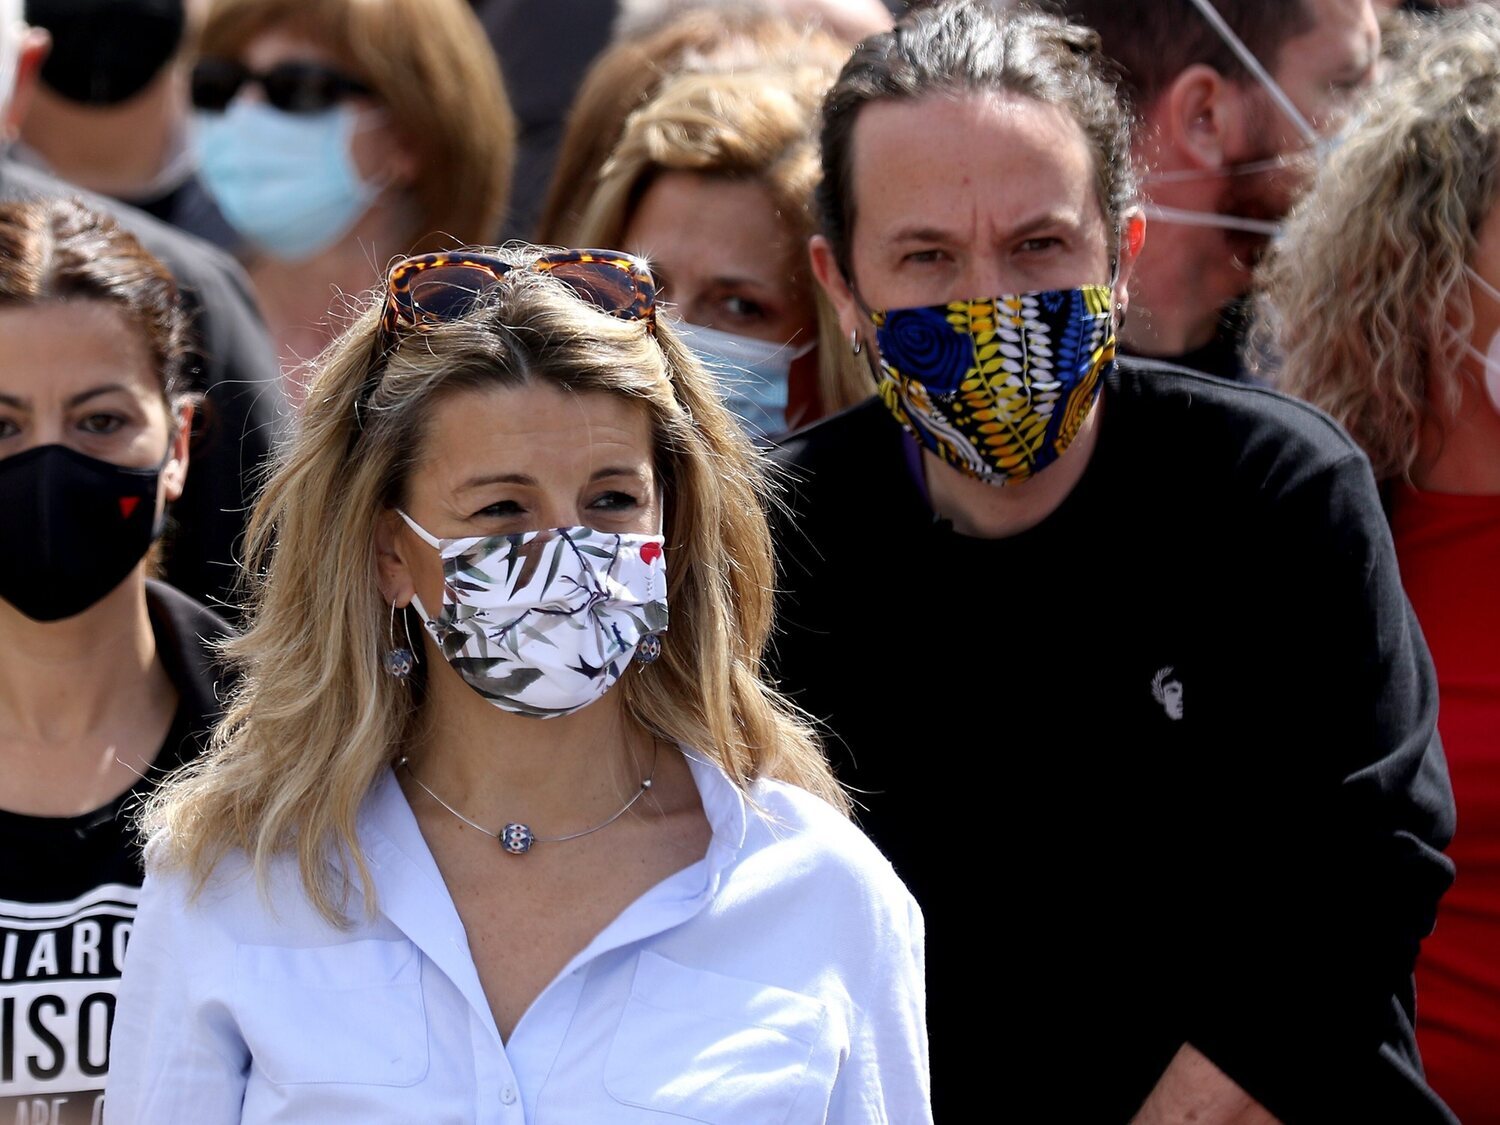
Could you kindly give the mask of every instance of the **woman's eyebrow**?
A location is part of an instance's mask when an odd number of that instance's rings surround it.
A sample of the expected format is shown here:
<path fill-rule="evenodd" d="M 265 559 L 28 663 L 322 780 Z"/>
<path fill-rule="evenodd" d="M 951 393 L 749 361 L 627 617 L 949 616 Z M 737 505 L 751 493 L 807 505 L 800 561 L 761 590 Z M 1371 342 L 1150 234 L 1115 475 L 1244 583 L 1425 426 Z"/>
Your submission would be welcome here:
<path fill-rule="evenodd" d="M 76 406 L 89 399 L 104 394 L 119 391 L 129 393 L 129 388 L 119 383 L 109 383 L 81 392 L 72 396 L 65 401 L 66 406 L 71 407 Z"/>

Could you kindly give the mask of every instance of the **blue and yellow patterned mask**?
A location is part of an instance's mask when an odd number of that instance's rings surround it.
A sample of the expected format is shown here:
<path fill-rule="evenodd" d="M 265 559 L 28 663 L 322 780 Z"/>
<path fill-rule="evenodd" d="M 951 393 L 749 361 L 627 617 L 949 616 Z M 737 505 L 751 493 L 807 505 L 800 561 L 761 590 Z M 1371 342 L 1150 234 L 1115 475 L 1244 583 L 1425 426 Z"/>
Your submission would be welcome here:
<path fill-rule="evenodd" d="M 879 354 L 876 389 L 901 424 L 927 449 L 962 472 L 995 485 L 1025 481 L 1054 462 L 1078 435 L 1115 360 L 1115 343 L 1110 286 L 1088 285 L 1074 289 L 1038 292 L 871 313 Z"/>

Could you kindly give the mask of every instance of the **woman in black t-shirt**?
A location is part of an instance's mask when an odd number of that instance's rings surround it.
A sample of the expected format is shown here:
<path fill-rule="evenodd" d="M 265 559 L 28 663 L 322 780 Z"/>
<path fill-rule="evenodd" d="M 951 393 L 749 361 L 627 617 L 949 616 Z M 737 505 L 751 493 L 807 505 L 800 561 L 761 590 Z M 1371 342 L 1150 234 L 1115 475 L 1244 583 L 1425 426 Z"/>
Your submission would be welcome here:
<path fill-rule="evenodd" d="M 163 774 L 193 755 L 217 717 L 213 645 L 228 629 L 213 613 L 166 586 L 147 581 L 151 548 L 186 477 L 191 406 L 181 389 L 182 312 L 167 270 L 113 223 L 73 203 L 48 201 L 0 206 L 0 545 L 0 1121 L 98 1122 L 117 984 L 141 884 L 141 859 L 128 818 L 135 805 Z"/>

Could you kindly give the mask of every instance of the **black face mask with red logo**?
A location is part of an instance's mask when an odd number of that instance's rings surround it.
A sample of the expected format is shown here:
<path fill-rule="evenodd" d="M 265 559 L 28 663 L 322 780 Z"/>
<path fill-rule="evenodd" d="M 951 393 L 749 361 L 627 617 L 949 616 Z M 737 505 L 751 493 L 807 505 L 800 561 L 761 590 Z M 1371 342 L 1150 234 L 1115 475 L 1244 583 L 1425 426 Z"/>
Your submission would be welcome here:
<path fill-rule="evenodd" d="M 159 532 L 156 516 L 158 481 L 167 458 L 153 468 L 129 468 L 93 458 L 61 445 L 41 446 L 0 460 L 0 596 L 23 614 L 39 622 L 59 621 L 85 611 L 118 586 L 142 559 Z"/>

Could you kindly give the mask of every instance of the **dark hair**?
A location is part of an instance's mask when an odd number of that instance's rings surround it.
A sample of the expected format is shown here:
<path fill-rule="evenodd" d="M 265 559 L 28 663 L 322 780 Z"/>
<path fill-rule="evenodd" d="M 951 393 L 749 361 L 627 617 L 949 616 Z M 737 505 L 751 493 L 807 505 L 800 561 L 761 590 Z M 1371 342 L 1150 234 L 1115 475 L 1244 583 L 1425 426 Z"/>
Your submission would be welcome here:
<path fill-rule="evenodd" d="M 824 101 L 821 135 L 822 177 L 816 196 L 822 229 L 846 275 L 850 272 L 850 242 L 855 218 L 852 179 L 852 137 L 858 115 L 866 105 L 880 101 L 911 101 L 939 94 L 996 92 L 1020 95 L 1066 110 L 1081 127 L 1092 151 L 1099 205 L 1115 230 L 1135 198 L 1136 182 L 1130 155 L 1130 118 L 1120 104 L 1111 67 L 1100 51 L 1097 35 L 1054 16 L 1025 9 L 1003 12 L 976 0 L 958 0 L 909 11 L 891 31 L 869 38 L 857 48 Z"/>
<path fill-rule="evenodd" d="M 173 405 L 185 391 L 184 344 L 186 321 L 175 282 L 165 267 L 112 219 L 89 209 L 79 202 L 61 198 L 0 204 L 0 306 L 28 305 L 73 298 L 95 299 L 117 306 L 142 330 L 148 340 L 164 398 Z"/>
<path fill-rule="evenodd" d="M 1191 0 L 1150 0 L 1146 3 L 1123 3 L 1118 0 L 1044 0 L 1044 6 L 1069 20 L 1097 31 L 1105 52 L 1119 68 L 1121 87 L 1138 111 L 1145 109 L 1186 68 L 1195 64 L 1208 65 L 1229 80 L 1240 81 L 1248 77 L 1244 64 Z M 1312 27 L 1314 20 L 1305 0 L 1210 0 L 1217 12 L 1267 71 L 1274 71 L 1282 44 Z"/>

